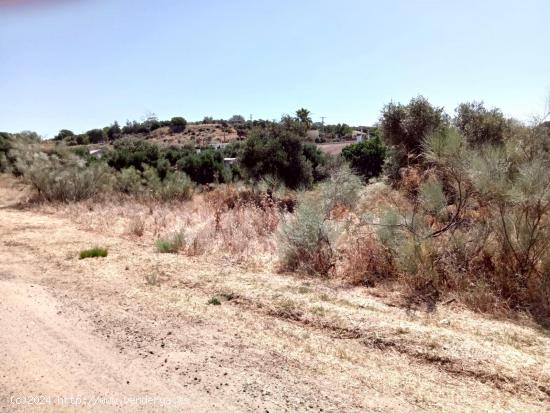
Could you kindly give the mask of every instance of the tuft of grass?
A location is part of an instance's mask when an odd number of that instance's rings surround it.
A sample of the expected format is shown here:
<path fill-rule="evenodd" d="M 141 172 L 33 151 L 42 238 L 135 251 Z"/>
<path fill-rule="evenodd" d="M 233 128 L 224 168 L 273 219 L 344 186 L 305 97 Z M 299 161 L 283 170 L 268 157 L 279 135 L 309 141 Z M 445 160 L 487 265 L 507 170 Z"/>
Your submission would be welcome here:
<path fill-rule="evenodd" d="M 145 223 L 142 217 L 138 216 L 135 216 L 130 222 L 128 228 L 128 232 L 138 237 L 142 237 L 144 233 L 145 229 Z"/>
<path fill-rule="evenodd" d="M 146 284 L 152 286 L 160 286 L 160 277 L 155 273 L 149 273 L 151 274 L 146 274 L 145 277 Z"/>
<path fill-rule="evenodd" d="M 207 303 L 209 305 L 221 305 L 221 301 L 216 297 L 212 297 Z"/>
<path fill-rule="evenodd" d="M 79 257 L 81 259 L 90 258 L 101 257 L 105 257 L 108 255 L 108 251 L 106 248 L 98 247 L 94 247 L 89 249 L 83 250 L 80 252 Z"/>
<path fill-rule="evenodd" d="M 181 230 L 174 233 L 170 236 L 166 238 L 161 238 L 157 240 L 155 244 L 158 252 L 163 253 L 176 253 L 182 249 L 185 245 L 185 238 L 183 230 Z"/>

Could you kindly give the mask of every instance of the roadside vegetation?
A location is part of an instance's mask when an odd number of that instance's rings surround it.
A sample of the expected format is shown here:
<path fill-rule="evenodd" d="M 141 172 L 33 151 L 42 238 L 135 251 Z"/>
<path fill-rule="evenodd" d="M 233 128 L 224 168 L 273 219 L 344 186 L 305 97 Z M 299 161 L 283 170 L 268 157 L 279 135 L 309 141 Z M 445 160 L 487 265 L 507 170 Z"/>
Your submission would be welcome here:
<path fill-rule="evenodd" d="M 240 139 L 221 148 L 163 145 L 145 139 L 154 130 L 165 127 L 171 134 L 183 133 L 189 125 L 181 116 L 162 123 L 152 116 L 143 122 L 130 122 L 121 128 L 117 123 L 79 135 L 61 129 L 53 144 L 46 147 L 34 133 L 0 134 L 0 170 L 20 177 L 35 189 L 37 201 L 69 205 L 83 201 L 100 204 L 100 214 L 109 215 L 108 203 L 122 205 L 140 212 L 125 215 L 129 235 L 151 240 L 158 252 L 192 255 L 220 252 L 239 260 L 256 260 L 280 270 L 339 280 L 343 284 L 384 287 L 401 290 L 404 305 L 434 308 L 442 301 L 455 300 L 479 312 L 511 315 L 526 312 L 545 325 L 550 319 L 550 163 L 550 124 L 545 117 L 526 124 L 507 118 L 497 109 L 487 109 L 481 102 L 459 104 L 453 117 L 420 96 L 406 104 L 390 103 L 383 108 L 377 126 L 362 129 L 369 134 L 366 139 L 345 147 L 340 156 L 332 156 L 320 151 L 314 143 L 350 137 L 353 129 L 346 125 L 316 125 L 305 108 L 297 111 L 295 116 L 283 116 L 279 122 L 246 120 L 238 116 L 220 122 L 238 131 Z M 109 150 L 99 159 L 72 144 L 110 142 Z M 307 133 L 325 128 L 315 139 Z M 204 124 L 215 121 L 205 117 Z"/>
<path fill-rule="evenodd" d="M 82 259 L 90 258 L 105 257 L 108 255 L 108 251 L 106 248 L 98 247 L 93 247 L 93 248 L 82 250 L 79 255 L 79 258 Z"/>

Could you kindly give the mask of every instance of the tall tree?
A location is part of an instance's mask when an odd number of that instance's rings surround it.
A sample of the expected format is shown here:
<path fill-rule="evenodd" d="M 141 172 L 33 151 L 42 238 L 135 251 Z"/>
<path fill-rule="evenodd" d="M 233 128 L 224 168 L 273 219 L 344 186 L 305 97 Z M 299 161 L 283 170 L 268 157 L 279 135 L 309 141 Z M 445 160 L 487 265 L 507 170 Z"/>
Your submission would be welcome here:
<path fill-rule="evenodd" d="M 482 102 L 472 102 L 470 103 L 462 103 L 455 109 L 456 115 L 454 122 L 455 126 L 460 130 L 470 144 L 477 146 L 488 143 L 494 144 L 498 144 L 502 143 L 505 134 L 509 127 L 508 123 L 501 111 L 495 108 L 487 111 Z"/>
<path fill-rule="evenodd" d="M 296 115 L 297 119 L 301 122 L 308 128 L 312 125 L 312 120 L 310 116 L 310 111 L 304 108 L 301 108 L 296 111 Z"/>
<path fill-rule="evenodd" d="M 407 152 L 419 154 L 423 141 L 429 134 L 449 124 L 449 117 L 444 112 L 444 108 L 432 106 L 427 99 L 422 96 L 419 96 L 410 100 L 409 105 L 390 103 L 383 108 L 380 120 L 380 125 L 384 140 L 390 145 L 399 146 Z"/>

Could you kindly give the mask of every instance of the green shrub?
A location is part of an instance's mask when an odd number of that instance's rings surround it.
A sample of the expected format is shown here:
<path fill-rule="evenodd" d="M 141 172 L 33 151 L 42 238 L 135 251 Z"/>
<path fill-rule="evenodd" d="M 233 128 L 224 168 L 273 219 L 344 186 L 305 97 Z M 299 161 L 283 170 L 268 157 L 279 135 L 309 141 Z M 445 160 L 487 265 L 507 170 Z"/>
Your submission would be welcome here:
<path fill-rule="evenodd" d="M 118 191 L 130 194 L 137 194 L 142 192 L 142 178 L 140 172 L 132 166 L 128 168 L 124 168 L 115 176 L 117 177 L 116 184 L 116 188 Z"/>
<path fill-rule="evenodd" d="M 149 193 L 154 197 L 165 202 L 180 200 L 178 201 L 188 200 L 192 198 L 194 188 L 194 184 L 186 174 L 179 171 L 172 172 L 168 172 L 164 180 L 161 180 L 155 168 L 147 166 L 146 165 L 143 173 Z"/>
<path fill-rule="evenodd" d="M 244 124 L 246 121 L 243 115 L 233 115 L 232 117 L 228 119 L 228 123 L 233 124 Z"/>
<path fill-rule="evenodd" d="M 202 184 L 206 184 L 215 182 L 222 183 L 229 182 L 231 181 L 230 170 L 224 166 L 222 153 L 220 151 L 212 149 L 201 150 L 201 153 L 190 153 L 186 156 L 178 160 L 176 165 L 178 170 L 185 172 L 193 181 Z"/>
<path fill-rule="evenodd" d="M 448 126 L 449 121 L 448 116 L 444 113 L 444 109 L 440 107 L 434 107 L 423 96 L 419 96 L 410 100 L 409 105 L 396 104 L 392 102 L 384 107 L 381 115 L 380 122 L 383 137 L 387 144 L 404 147 L 405 152 L 420 153 L 422 143 L 425 137 L 442 127 Z"/>
<path fill-rule="evenodd" d="M 162 238 L 157 240 L 155 244 L 158 252 L 163 253 L 176 253 L 185 247 L 185 235 L 183 229 L 172 234 L 166 238 Z"/>
<path fill-rule="evenodd" d="M 550 158 L 542 145 L 537 151 L 526 150 L 518 151 L 517 147 L 528 148 L 531 143 L 540 142 L 543 137 L 529 141 L 531 134 L 545 133 L 535 126 L 522 137 L 513 137 L 514 145 L 472 146 L 456 129 L 442 129 L 424 139 L 422 160 L 429 169 L 421 177 L 416 191 L 407 193 L 408 202 L 401 201 L 378 222 L 378 236 L 392 256 L 394 263 L 405 281 L 415 292 L 424 294 L 431 291 L 432 298 L 449 288 L 469 299 L 468 303 L 477 309 L 506 308 L 524 309 L 548 322 L 550 314 L 550 264 L 547 251 L 550 240 Z"/>
<path fill-rule="evenodd" d="M 99 143 L 104 141 L 105 139 L 105 135 L 103 130 L 101 129 L 93 129 L 86 132 L 87 137 L 88 136 L 90 143 Z"/>
<path fill-rule="evenodd" d="M 66 140 L 70 138 L 74 137 L 74 133 L 71 131 L 67 129 L 61 129 L 58 134 L 54 137 L 54 140 Z"/>
<path fill-rule="evenodd" d="M 387 153 L 387 149 L 378 138 L 371 139 L 347 146 L 342 151 L 342 156 L 349 162 L 352 169 L 358 174 L 362 176 L 367 180 L 371 178 L 379 176 L 382 170 Z"/>
<path fill-rule="evenodd" d="M 469 103 L 462 103 L 457 108 L 454 123 L 466 139 L 471 145 L 478 146 L 486 144 L 501 144 L 509 128 L 508 123 L 501 111 L 498 109 L 487 110 L 484 106 L 482 102 L 473 102 Z"/>
<path fill-rule="evenodd" d="M 297 270 L 326 277 L 334 266 L 334 255 L 333 242 L 337 233 L 330 225 L 326 219 L 325 212 L 318 199 L 307 198 L 302 200 L 290 220 L 284 222 L 278 235 L 279 245 L 279 255 L 284 268 L 290 270 Z"/>
<path fill-rule="evenodd" d="M 159 147 L 144 140 L 138 139 L 125 138 L 115 141 L 113 150 L 107 154 L 106 159 L 110 166 L 118 170 L 126 168 L 133 167 L 138 170 L 143 171 L 143 165 L 155 166 L 160 157 Z"/>
<path fill-rule="evenodd" d="M 109 187 L 112 175 L 107 167 L 101 163 L 95 163 L 88 166 L 80 159 L 71 156 L 63 159 L 55 155 L 49 156 L 42 152 L 32 154 L 28 154 L 28 159 L 18 159 L 18 169 L 22 172 L 25 179 L 37 190 L 39 198 L 49 201 L 71 202 L 90 198 L 100 193 Z"/>
<path fill-rule="evenodd" d="M 155 191 L 156 197 L 163 201 L 173 201 L 175 200 L 182 201 L 191 199 L 193 194 L 194 185 L 190 178 L 186 174 L 178 171 L 168 173 L 160 185 Z"/>
<path fill-rule="evenodd" d="M 246 175 L 256 181 L 267 175 L 271 175 L 281 180 L 288 188 L 295 189 L 301 187 L 307 188 L 311 186 L 314 180 L 314 162 L 324 162 L 322 155 L 317 154 L 312 147 L 304 147 L 301 137 L 294 132 L 279 125 L 273 125 L 268 128 L 260 128 L 252 130 L 244 146 L 240 161 Z"/>
<path fill-rule="evenodd" d="M 170 129 L 172 133 L 180 133 L 184 131 L 186 127 L 187 123 L 187 121 L 182 117 L 173 117 L 170 122 Z"/>
<path fill-rule="evenodd" d="M 23 174 L 23 171 L 18 169 L 18 159 L 24 155 L 27 157 L 39 149 L 37 144 L 39 143 L 40 139 L 36 133 L 27 131 L 15 133 L 0 132 L 0 172 L 12 172 L 14 175 L 19 176 Z"/>
<path fill-rule="evenodd" d="M 117 139 L 122 135 L 122 131 L 117 121 L 116 123 L 116 120 L 113 124 L 106 128 L 106 134 L 109 140 L 113 141 Z"/>
<path fill-rule="evenodd" d="M 0 132 L 0 172 L 5 172 L 9 171 L 11 167 L 11 163 L 8 157 L 8 153 L 12 148 L 12 141 L 11 134 Z"/>
<path fill-rule="evenodd" d="M 86 145 L 87 145 L 91 142 L 89 136 L 86 133 L 80 134 L 74 136 L 74 141 L 72 137 L 67 140 L 67 144 Z"/>
<path fill-rule="evenodd" d="M 352 172 L 348 166 L 344 165 L 332 173 L 328 180 L 322 183 L 320 187 L 321 191 L 324 209 L 326 213 L 329 213 L 335 206 L 340 205 L 352 208 L 358 200 L 360 191 L 363 186 L 360 178 Z"/>
<path fill-rule="evenodd" d="M 221 301 L 216 297 L 213 297 L 209 299 L 207 303 L 209 305 L 214 305 L 216 306 L 221 305 Z"/>
<path fill-rule="evenodd" d="M 80 252 L 79 257 L 80 259 L 91 258 L 101 257 L 105 257 L 108 255 L 108 251 L 106 248 L 98 247 L 94 247 L 90 249 L 83 250 Z"/>
<path fill-rule="evenodd" d="M 303 143 L 303 154 L 306 160 L 311 164 L 312 168 L 313 178 L 314 182 L 317 182 L 327 178 L 329 175 L 329 171 L 327 167 L 329 162 L 328 156 L 324 152 L 320 151 L 316 145 L 309 143 Z"/>

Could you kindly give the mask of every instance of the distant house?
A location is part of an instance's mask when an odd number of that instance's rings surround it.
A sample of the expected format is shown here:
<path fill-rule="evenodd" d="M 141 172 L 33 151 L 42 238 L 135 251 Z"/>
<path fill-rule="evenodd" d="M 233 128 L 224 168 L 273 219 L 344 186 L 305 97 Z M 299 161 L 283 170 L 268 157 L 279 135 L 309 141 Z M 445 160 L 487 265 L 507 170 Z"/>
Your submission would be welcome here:
<path fill-rule="evenodd" d="M 221 149 L 225 148 L 228 144 L 229 143 L 210 142 L 212 143 L 209 143 L 209 146 L 215 149 Z"/>
<path fill-rule="evenodd" d="M 105 152 L 103 148 L 98 148 L 96 149 L 90 149 L 89 152 L 90 155 L 93 156 L 98 159 L 102 158 Z"/>
<path fill-rule="evenodd" d="M 237 159 L 238 158 L 232 157 L 227 157 L 223 159 L 224 165 L 226 167 L 231 165 L 235 163 Z"/>
<path fill-rule="evenodd" d="M 370 138 L 368 130 L 366 131 L 358 130 L 354 130 L 352 133 L 352 138 L 357 142 L 361 142 L 369 139 Z"/>

